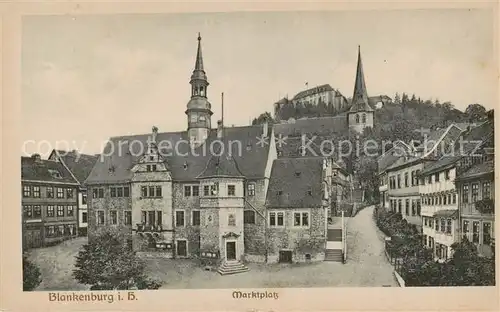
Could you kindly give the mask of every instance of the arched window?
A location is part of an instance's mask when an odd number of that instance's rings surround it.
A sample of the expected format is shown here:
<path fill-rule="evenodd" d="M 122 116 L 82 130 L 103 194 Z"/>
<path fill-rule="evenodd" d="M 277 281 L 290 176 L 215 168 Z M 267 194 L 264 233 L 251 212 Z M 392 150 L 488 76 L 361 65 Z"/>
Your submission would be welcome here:
<path fill-rule="evenodd" d="M 362 115 L 362 123 L 366 123 L 366 115 L 364 112 Z"/>
<path fill-rule="evenodd" d="M 359 123 L 360 121 L 359 114 L 356 114 L 356 123 Z"/>
<path fill-rule="evenodd" d="M 200 96 L 205 96 L 204 91 L 204 87 L 202 86 L 200 86 Z"/>

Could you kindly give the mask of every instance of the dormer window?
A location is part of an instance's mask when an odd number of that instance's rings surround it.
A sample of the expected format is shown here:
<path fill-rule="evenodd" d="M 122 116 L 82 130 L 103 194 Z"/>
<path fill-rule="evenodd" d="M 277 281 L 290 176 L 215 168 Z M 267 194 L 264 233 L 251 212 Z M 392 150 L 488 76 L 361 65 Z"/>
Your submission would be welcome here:
<path fill-rule="evenodd" d="M 187 162 L 184 162 L 183 167 L 184 170 L 187 170 L 188 166 Z"/>
<path fill-rule="evenodd" d="M 108 170 L 108 171 L 110 174 L 115 172 L 115 167 L 112 165 L 111 165 Z"/>
<path fill-rule="evenodd" d="M 52 177 L 57 179 L 61 179 L 62 177 L 59 171 L 52 169 L 48 169 L 48 170 Z"/>
<path fill-rule="evenodd" d="M 152 171 L 156 171 L 157 170 L 157 166 L 156 165 L 152 165 L 151 167 Z"/>
<path fill-rule="evenodd" d="M 147 165 L 146 168 L 147 170 L 145 171 L 150 172 L 151 170 L 151 165 Z"/>
<path fill-rule="evenodd" d="M 282 191 L 280 190 L 278 190 L 277 193 L 278 196 L 281 196 L 282 195 Z"/>
<path fill-rule="evenodd" d="M 296 177 L 300 177 L 301 176 L 301 172 L 297 171 L 296 170 L 295 175 Z"/>
<path fill-rule="evenodd" d="M 149 159 L 151 161 L 155 160 L 154 159 L 154 156 L 150 156 Z"/>
<path fill-rule="evenodd" d="M 307 195 L 310 196 L 312 196 L 312 189 L 308 189 L 307 191 Z"/>

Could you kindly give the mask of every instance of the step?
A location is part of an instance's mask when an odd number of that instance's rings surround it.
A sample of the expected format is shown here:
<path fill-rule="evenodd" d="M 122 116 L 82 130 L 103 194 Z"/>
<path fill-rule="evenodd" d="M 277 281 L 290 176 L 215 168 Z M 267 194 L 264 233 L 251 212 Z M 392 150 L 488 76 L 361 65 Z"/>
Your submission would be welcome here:
<path fill-rule="evenodd" d="M 224 275 L 234 274 L 241 273 L 249 271 L 248 267 L 246 267 L 243 263 L 236 261 L 232 262 L 224 262 L 219 266 L 218 270 L 217 270 L 219 274 Z"/>

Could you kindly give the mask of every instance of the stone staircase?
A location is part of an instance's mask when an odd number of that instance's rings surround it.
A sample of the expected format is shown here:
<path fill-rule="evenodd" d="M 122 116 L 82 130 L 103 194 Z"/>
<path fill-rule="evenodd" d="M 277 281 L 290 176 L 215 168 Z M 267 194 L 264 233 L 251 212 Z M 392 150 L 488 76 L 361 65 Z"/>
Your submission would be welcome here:
<path fill-rule="evenodd" d="M 219 274 L 224 275 L 234 274 L 241 273 L 249 271 L 248 267 L 245 266 L 242 262 L 238 261 L 224 261 L 219 267 L 217 271 L 218 271 Z"/>
<path fill-rule="evenodd" d="M 343 262 L 343 258 L 342 251 L 341 249 L 327 249 L 325 255 L 325 261 L 342 262 Z"/>

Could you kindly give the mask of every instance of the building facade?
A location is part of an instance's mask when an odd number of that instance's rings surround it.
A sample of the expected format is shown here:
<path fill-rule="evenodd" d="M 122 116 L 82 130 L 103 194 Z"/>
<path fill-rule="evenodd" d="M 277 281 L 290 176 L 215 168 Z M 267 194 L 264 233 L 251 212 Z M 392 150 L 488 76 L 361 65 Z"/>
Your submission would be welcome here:
<path fill-rule="evenodd" d="M 88 219 L 87 200 L 87 190 L 84 183 L 89 174 L 99 157 L 98 155 L 88 155 L 80 153 L 75 150 L 69 151 L 57 150 L 53 150 L 49 156 L 48 160 L 60 162 L 71 174 L 73 178 L 79 183 L 77 196 L 78 198 L 77 212 L 78 226 L 78 234 L 81 236 L 86 236 L 87 234 Z"/>
<path fill-rule="evenodd" d="M 123 235 L 132 249 L 146 257 L 191 258 L 211 259 L 220 265 L 220 270 L 227 269 L 227 264 L 249 262 L 295 262 L 323 260 L 325 255 L 327 215 L 332 199 L 332 174 L 347 175 L 340 167 L 333 170 L 333 159 L 329 157 L 302 157 L 278 159 L 274 129 L 269 124 L 240 127 L 224 127 L 223 120 L 219 121 L 216 129 L 210 128 L 211 109 L 207 97 L 208 84 L 201 54 L 201 38 L 198 36 L 198 51 L 191 81 L 192 91 L 186 112 L 188 116 L 187 131 L 160 133 L 154 126 L 150 134 L 112 137 L 86 180 L 85 185 L 92 196 L 87 202 L 89 215 L 88 235 L 90 240 L 96 239 L 100 232 L 113 229 Z M 296 176 L 309 177 L 313 171 L 315 175 L 305 180 Z M 293 178 L 293 184 L 282 182 Z M 167 147 L 176 146 L 174 152 Z"/>
<path fill-rule="evenodd" d="M 51 160 L 42 160 L 40 155 L 36 154 L 30 157 L 21 157 L 22 222 L 22 231 L 23 249 L 35 248 L 53 245 L 76 236 L 78 232 L 77 215 L 77 198 L 78 184 L 67 169 L 59 163 Z"/>

